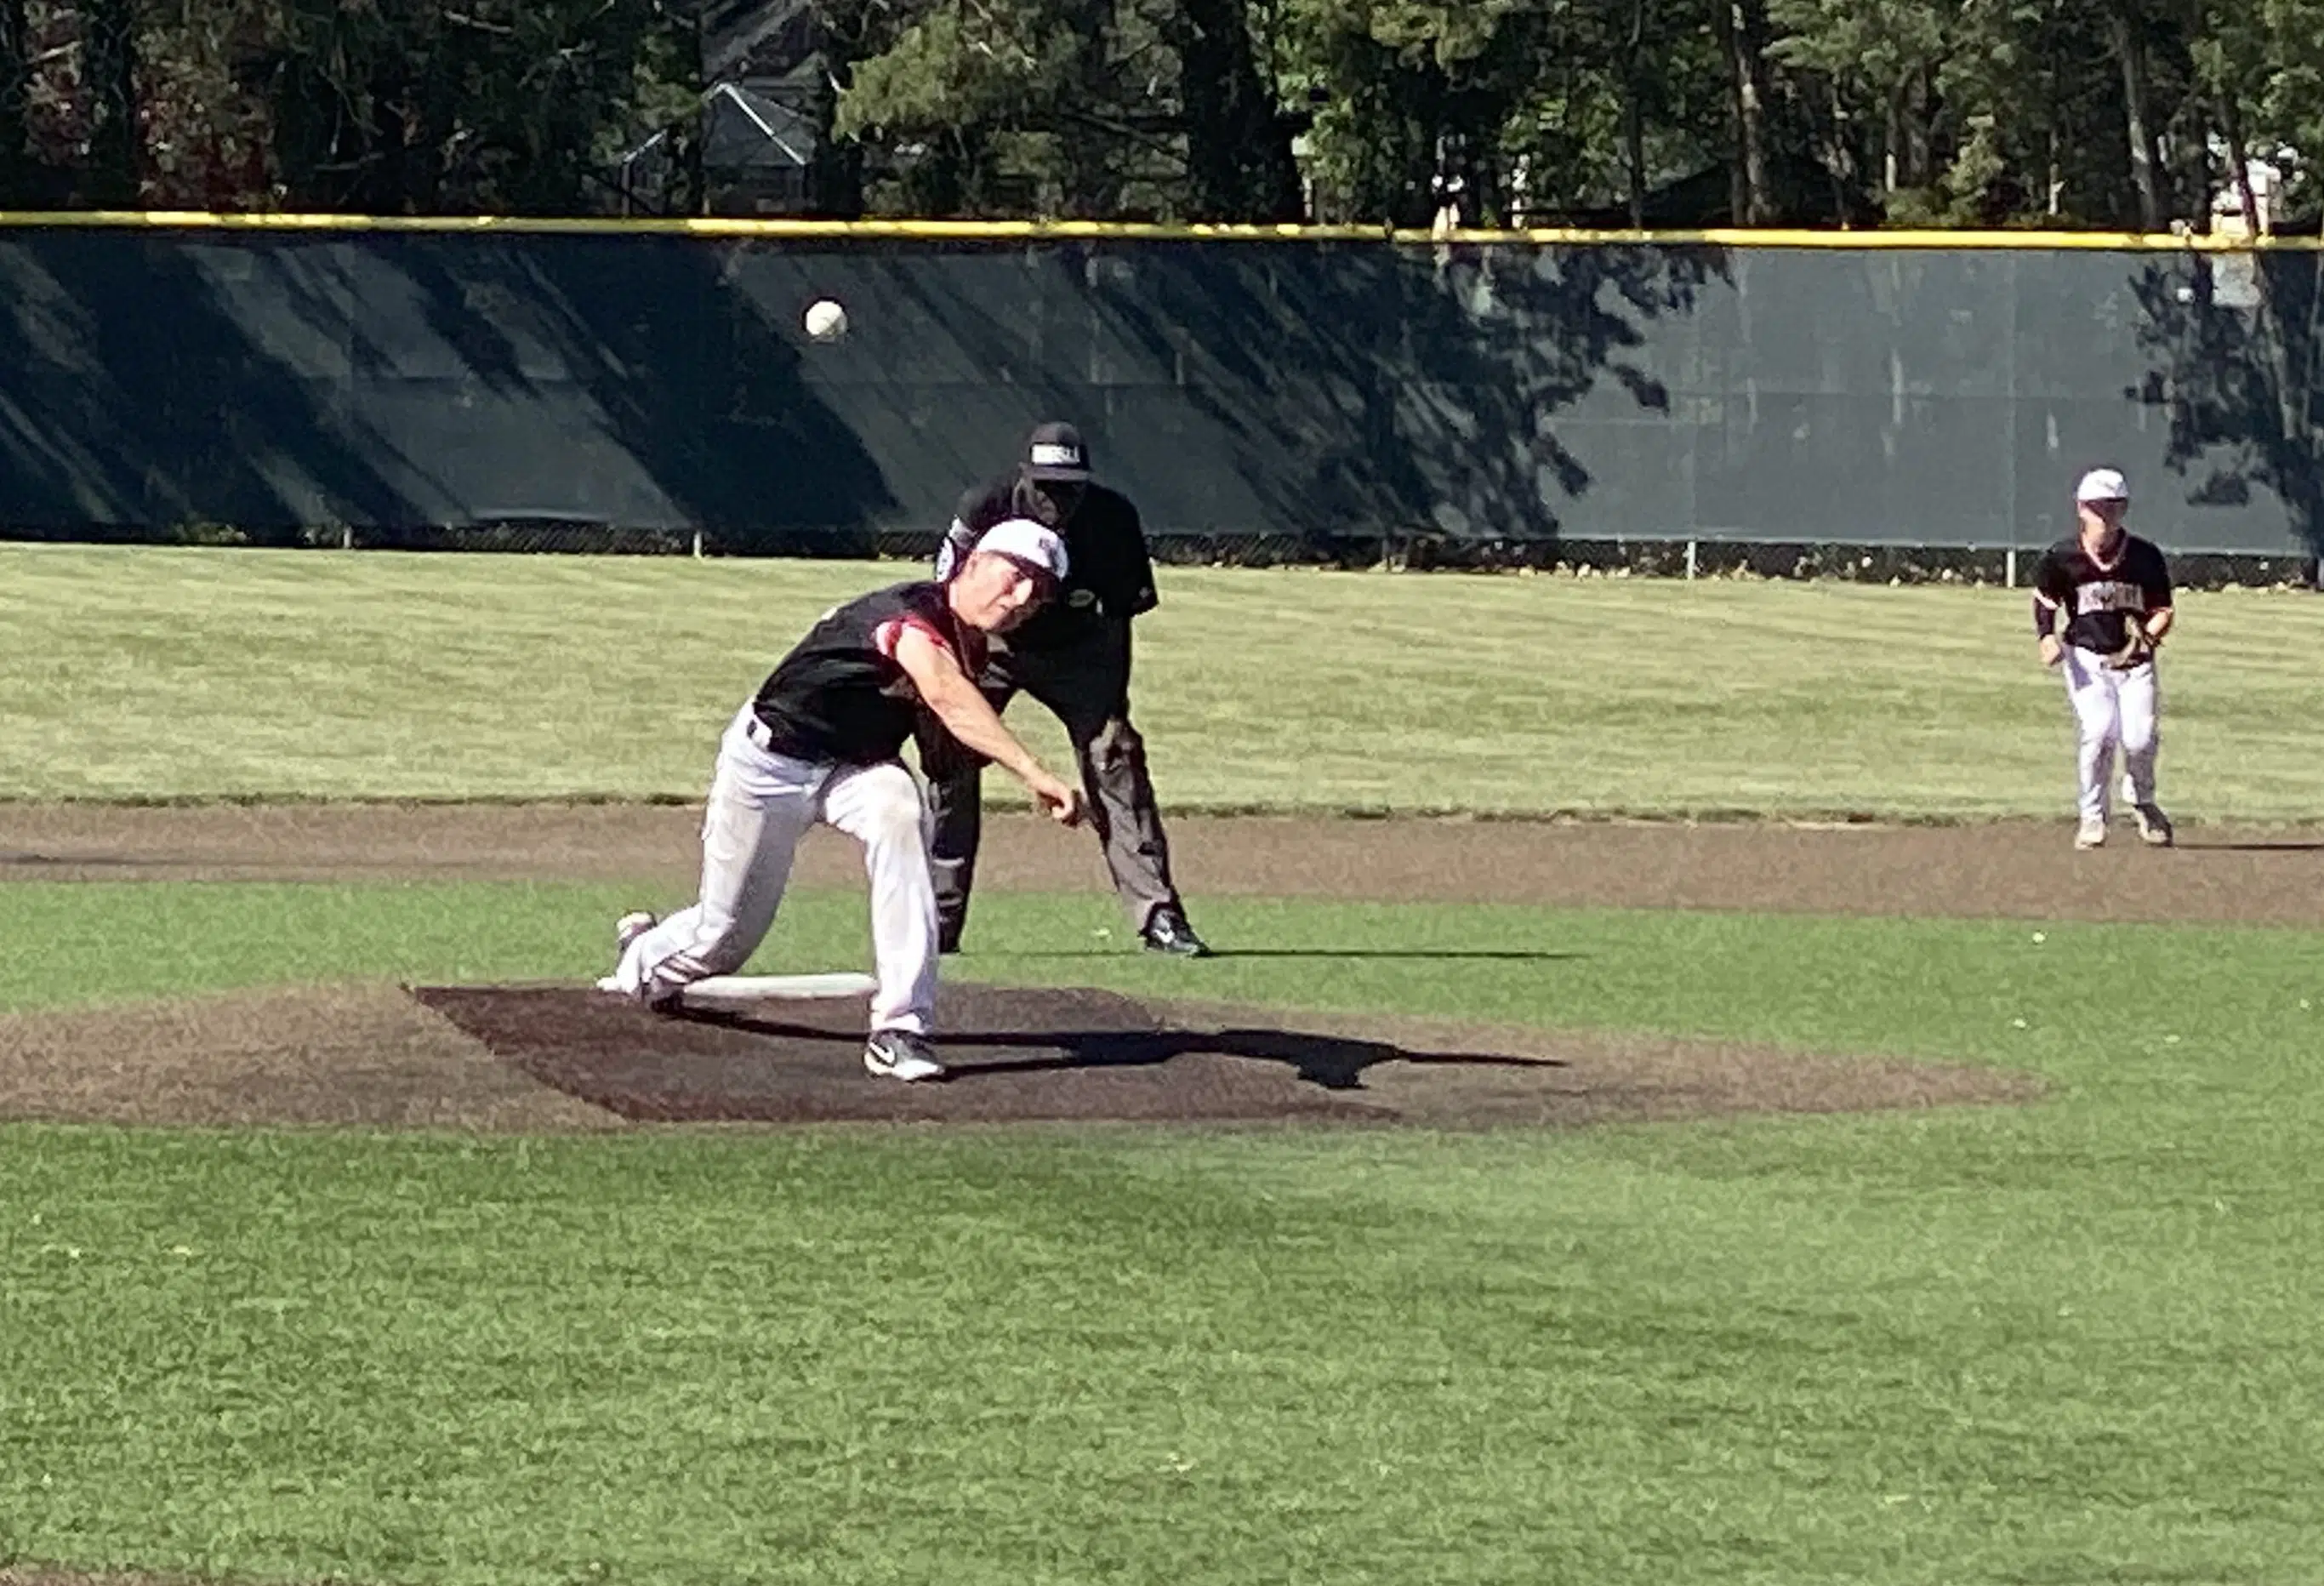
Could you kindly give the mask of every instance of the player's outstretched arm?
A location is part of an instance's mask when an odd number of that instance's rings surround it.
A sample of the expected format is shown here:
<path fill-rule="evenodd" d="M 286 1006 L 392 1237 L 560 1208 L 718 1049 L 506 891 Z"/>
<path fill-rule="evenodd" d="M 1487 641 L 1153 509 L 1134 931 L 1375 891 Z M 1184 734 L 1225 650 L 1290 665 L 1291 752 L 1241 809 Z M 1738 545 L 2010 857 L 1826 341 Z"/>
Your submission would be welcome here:
<path fill-rule="evenodd" d="M 962 745 L 1007 770 L 1024 782 L 1052 817 L 1069 826 L 1078 825 L 1085 814 L 1082 791 L 1048 772 L 1005 724 L 946 648 L 917 628 L 906 627 L 896 640 L 894 656 L 927 705 Z"/>

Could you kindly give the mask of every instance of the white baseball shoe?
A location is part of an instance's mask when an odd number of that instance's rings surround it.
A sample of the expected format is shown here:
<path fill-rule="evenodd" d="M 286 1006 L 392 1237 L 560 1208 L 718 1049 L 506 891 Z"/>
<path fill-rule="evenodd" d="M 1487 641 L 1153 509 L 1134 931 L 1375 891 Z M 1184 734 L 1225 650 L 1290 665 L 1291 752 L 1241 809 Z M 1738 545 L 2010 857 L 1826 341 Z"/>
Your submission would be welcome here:
<path fill-rule="evenodd" d="M 863 1059 L 865 1069 L 870 1075 L 912 1083 L 943 1080 L 948 1073 L 922 1037 L 900 1030 L 873 1031 L 866 1045 Z"/>
<path fill-rule="evenodd" d="M 659 923 L 657 917 L 650 912 L 633 911 L 623 916 L 616 922 L 614 929 L 615 951 L 615 973 L 601 978 L 596 983 L 599 991 L 610 993 L 627 995 L 619 979 L 619 971 L 630 947 L 636 939 Z M 664 1000 L 665 1004 L 674 1001 L 674 995 Z M 651 1001 L 648 1006 L 658 1006 Z"/>
<path fill-rule="evenodd" d="M 2151 846 L 2168 847 L 2174 844 L 2175 833 L 2170 819 L 2158 805 L 2147 802 L 2134 805 L 2134 814 L 2141 841 Z"/>
<path fill-rule="evenodd" d="M 633 911 L 623 916 L 615 923 L 614 931 L 617 965 L 636 938 L 659 924 L 656 915 L 644 911 Z"/>
<path fill-rule="evenodd" d="M 2106 822 L 2101 818 L 2085 818 L 2080 824 L 2075 839 L 2075 848 L 2085 851 L 2098 848 L 2105 844 L 2107 837 Z"/>

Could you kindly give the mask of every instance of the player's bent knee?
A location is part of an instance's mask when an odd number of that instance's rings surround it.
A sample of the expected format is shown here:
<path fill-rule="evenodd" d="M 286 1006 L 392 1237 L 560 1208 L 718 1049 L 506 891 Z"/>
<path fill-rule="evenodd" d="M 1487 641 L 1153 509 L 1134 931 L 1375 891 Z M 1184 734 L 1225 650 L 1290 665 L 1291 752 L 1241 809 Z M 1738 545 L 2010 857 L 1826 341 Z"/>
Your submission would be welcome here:
<path fill-rule="evenodd" d="M 923 810 L 915 805 L 899 808 L 883 808 L 872 814 L 862 825 L 862 835 L 868 845 L 883 848 L 900 846 L 917 849 L 924 848 L 927 843 L 927 823 Z"/>
<path fill-rule="evenodd" d="M 892 776 L 882 770 L 867 775 L 862 782 L 863 808 L 853 824 L 866 843 L 923 844 L 931 815 L 918 788 L 900 768 L 894 768 Z"/>

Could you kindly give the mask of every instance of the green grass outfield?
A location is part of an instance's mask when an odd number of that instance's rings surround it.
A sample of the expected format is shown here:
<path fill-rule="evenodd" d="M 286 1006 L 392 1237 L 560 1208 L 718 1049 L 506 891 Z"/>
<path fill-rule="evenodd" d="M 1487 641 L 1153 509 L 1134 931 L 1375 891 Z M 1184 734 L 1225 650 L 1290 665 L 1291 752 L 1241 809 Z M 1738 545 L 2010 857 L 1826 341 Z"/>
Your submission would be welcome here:
<path fill-rule="evenodd" d="M 1164 607 L 1141 623 L 1138 714 L 1173 807 L 1986 816 L 2058 813 L 2070 803 L 2070 735 L 2061 687 L 2034 666 L 2024 594 L 1956 588 L 1164 569 Z M 722 722 L 824 606 L 913 569 L 890 565 L 0 547 L 0 799 L 285 798 L 698 798 Z M 2166 662 L 2165 786 L 2182 819 L 2309 820 L 2324 810 L 2313 658 L 2324 650 L 2324 601 L 2292 594 L 2190 595 Z M 1039 711 L 1012 718 L 1053 754 L 1058 740 Z"/>
<path fill-rule="evenodd" d="M 1313 955 L 1163 964 L 1123 950 L 1111 898 L 989 896 L 965 974 L 1296 1006 L 1443 1014 L 1997 1065 L 2045 1075 L 2052 1094 L 2034 1107 L 1471 1136 L 1100 1129 L 648 1132 L 590 1140 L 0 1126 L 0 1561 L 355 1586 L 725 1586 L 732 1582 L 1550 1582 L 1561 1586 L 2313 1581 L 2324 1550 L 2324 1347 L 2314 1229 L 2324 1224 L 2324 932 L 1205 899 L 1206 932 Z M 1171 801 L 1219 806 L 2056 814 L 2070 769 L 2061 690 L 2030 665 L 2023 596 L 1993 592 L 1171 571 L 1146 637 L 1139 707 Z M 699 796 L 716 724 L 810 615 L 897 567 L 35 549 L 0 551 L 0 798 Z M 628 889 L 456 882 L 383 886 L 0 883 L 0 1010 L 272 983 L 594 975 Z M 2257 595 L 2192 597 L 2170 662 L 2166 774 L 2182 816 L 2311 819 L 2319 807 L 2312 673 L 2324 603 Z M 862 896 L 805 892 L 788 903 L 773 955 L 859 962 Z"/>
<path fill-rule="evenodd" d="M 2324 1217 L 2317 933 L 1994 923 L 1212 901 L 1204 917 L 1220 936 L 1369 956 L 1160 964 L 1104 945 L 1110 899 L 993 896 L 975 974 L 1748 1038 L 1997 1064 L 2048 1075 L 2053 1097 L 2031 1108 L 1462 1137 L 1078 1130 L 652 1134 L 607 1140 L 0 1128 L 0 1557 L 290 1582 L 1132 1581 L 1965 1582 L 2306 1582 L 2324 1548 L 2311 1473 L 2324 1465 L 2324 1288 L 2310 1232 Z M 579 885 L 0 886 L 0 1005 L 20 1007 L 257 982 L 594 973 L 617 891 Z M 785 916 L 775 950 L 819 961 L 861 950 L 861 898 L 807 893 Z"/>

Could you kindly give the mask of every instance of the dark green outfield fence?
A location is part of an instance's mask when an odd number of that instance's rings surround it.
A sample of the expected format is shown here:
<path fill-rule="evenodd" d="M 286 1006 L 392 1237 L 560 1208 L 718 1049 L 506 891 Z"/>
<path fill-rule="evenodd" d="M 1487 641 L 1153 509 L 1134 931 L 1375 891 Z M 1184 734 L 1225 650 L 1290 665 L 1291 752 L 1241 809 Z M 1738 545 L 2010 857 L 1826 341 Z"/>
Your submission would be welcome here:
<path fill-rule="evenodd" d="M 1460 541 L 1698 540 L 1997 548 L 2038 546 L 2064 530 L 2073 476 L 2098 462 L 2130 472 L 2140 525 L 2175 550 L 2282 556 L 2324 545 L 2318 253 L 2302 247 L 2230 255 L 2138 238 L 1832 244 L 1834 240 L 1425 240 L 913 232 L 468 226 L 226 228 L 124 222 L 0 225 L 0 531 L 24 538 L 178 538 L 227 524 L 259 542 L 420 544 L 475 525 L 588 524 L 669 535 L 723 551 L 846 551 L 939 529 L 963 484 L 1007 465 L 1033 420 L 1069 417 L 1160 536 L 1323 545 L 1422 535 Z M 803 337 L 801 311 L 825 295 L 848 307 L 853 333 L 830 346 Z"/>

